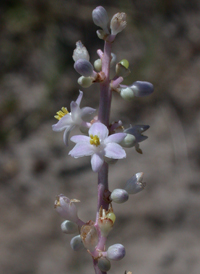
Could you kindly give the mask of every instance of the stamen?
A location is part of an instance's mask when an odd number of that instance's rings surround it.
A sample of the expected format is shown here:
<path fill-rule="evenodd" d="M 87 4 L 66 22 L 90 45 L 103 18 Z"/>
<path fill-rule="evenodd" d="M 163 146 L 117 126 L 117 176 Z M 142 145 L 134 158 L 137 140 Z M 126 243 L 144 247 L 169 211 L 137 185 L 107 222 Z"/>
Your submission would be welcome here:
<path fill-rule="evenodd" d="M 95 136 L 91 135 L 90 136 L 91 140 L 90 138 L 90 144 L 97 146 L 101 145 L 100 144 L 100 141 L 98 136 L 96 134 Z"/>
<path fill-rule="evenodd" d="M 61 110 L 60 110 L 56 113 L 57 115 L 53 116 L 58 120 L 59 120 L 63 117 L 69 113 L 67 109 L 68 108 L 62 107 Z"/>

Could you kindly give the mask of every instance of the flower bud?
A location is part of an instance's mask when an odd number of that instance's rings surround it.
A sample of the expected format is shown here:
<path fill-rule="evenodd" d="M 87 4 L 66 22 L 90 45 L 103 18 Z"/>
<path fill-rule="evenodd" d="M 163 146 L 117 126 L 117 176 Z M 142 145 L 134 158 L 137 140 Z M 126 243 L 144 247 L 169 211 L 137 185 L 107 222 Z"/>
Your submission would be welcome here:
<path fill-rule="evenodd" d="M 71 248 L 75 251 L 78 251 L 84 249 L 84 246 L 80 235 L 76 235 L 78 236 L 73 237 L 70 242 L 70 244 Z"/>
<path fill-rule="evenodd" d="M 94 251 L 95 248 L 98 242 L 98 233 L 94 225 L 92 225 L 86 224 L 88 225 L 83 225 L 81 228 L 81 235 L 82 241 L 85 247 L 86 248 L 90 250 L 91 252 Z"/>
<path fill-rule="evenodd" d="M 135 136 L 131 134 L 127 134 L 126 136 L 120 144 L 121 146 L 129 148 L 132 147 L 136 144 L 136 140 Z"/>
<path fill-rule="evenodd" d="M 133 83 L 130 87 L 133 91 L 135 96 L 138 97 L 142 97 L 150 95 L 154 91 L 154 87 L 151 83 L 143 81 L 137 81 Z"/>
<path fill-rule="evenodd" d="M 132 89 L 128 87 L 126 88 L 122 88 L 120 92 L 121 97 L 125 100 L 129 101 L 133 99 L 134 97 L 134 93 Z"/>
<path fill-rule="evenodd" d="M 124 257 L 126 252 L 125 253 L 125 249 L 123 245 L 119 244 L 115 244 L 111 246 L 110 246 L 107 251 L 107 258 L 111 259 L 109 260 L 113 260 L 117 261 L 120 260 Z"/>
<path fill-rule="evenodd" d="M 102 236 L 107 237 L 110 231 L 112 230 L 116 217 L 111 208 L 107 211 L 104 209 L 100 208 L 99 213 L 98 225 L 101 231 Z"/>
<path fill-rule="evenodd" d="M 120 63 L 117 63 L 116 68 L 116 72 L 117 76 L 121 76 L 125 78 L 126 77 L 130 74 L 130 70 Z"/>
<path fill-rule="evenodd" d="M 80 74 L 86 77 L 92 76 L 93 72 L 93 68 L 92 64 L 88 61 L 84 59 L 80 59 L 76 61 L 74 65 L 75 70 Z"/>
<path fill-rule="evenodd" d="M 114 35 L 115 35 L 120 32 L 125 28 L 127 24 L 126 19 L 126 14 L 122 12 L 123 13 L 119 13 L 115 14 L 111 20 L 110 26 L 111 30 L 111 34 Z"/>
<path fill-rule="evenodd" d="M 77 82 L 79 82 L 77 83 L 83 87 L 83 88 L 87 88 L 91 86 L 93 82 L 91 77 L 87 77 L 82 76 L 80 77 L 79 77 Z"/>
<path fill-rule="evenodd" d="M 74 223 L 68 220 L 64 221 L 61 225 L 61 230 L 64 232 L 62 233 L 68 234 L 72 234 L 78 232 L 78 226 Z"/>
<path fill-rule="evenodd" d="M 128 180 L 126 184 L 125 189 L 129 194 L 135 194 L 141 191 L 145 188 L 146 184 L 147 183 L 143 182 L 143 172 L 140 172 L 136 174 Z"/>
<path fill-rule="evenodd" d="M 148 137 L 141 134 L 144 132 L 148 129 L 149 129 L 149 126 L 147 125 L 135 125 L 135 126 L 128 128 L 124 130 L 125 133 L 133 135 L 135 137 L 136 143 L 141 142 L 147 139 Z"/>
<path fill-rule="evenodd" d="M 88 52 L 86 48 L 82 43 L 83 42 L 80 41 L 76 42 L 76 48 L 73 52 L 73 56 L 72 57 L 75 62 L 80 59 L 84 59 L 88 61 L 89 61 L 90 57 Z"/>
<path fill-rule="evenodd" d="M 97 30 L 96 32 L 99 39 L 105 40 L 108 35 L 104 30 Z"/>
<path fill-rule="evenodd" d="M 71 221 L 75 222 L 79 220 L 77 214 L 77 209 L 75 205 L 74 206 L 74 202 L 80 202 L 79 200 L 73 199 L 71 200 L 62 194 L 58 195 L 55 201 L 54 206 L 54 207 L 59 214 L 59 215 L 65 219 L 71 220 Z"/>
<path fill-rule="evenodd" d="M 111 194 L 111 196 L 110 197 L 113 202 L 121 204 L 119 203 L 123 203 L 127 201 L 129 197 L 129 196 L 126 190 L 122 189 L 115 189 Z"/>
<path fill-rule="evenodd" d="M 129 65 L 129 64 L 128 60 L 124 59 L 119 62 L 119 63 L 124 66 L 124 67 L 128 69 Z"/>
<path fill-rule="evenodd" d="M 101 71 L 102 69 L 102 63 L 101 59 L 97 59 L 96 61 L 95 59 L 94 66 L 94 67 L 97 71 Z"/>
<path fill-rule="evenodd" d="M 110 261 L 106 258 L 104 257 L 100 257 L 98 260 L 98 267 L 102 272 L 106 272 L 110 270 L 111 266 L 111 265 Z"/>
<path fill-rule="evenodd" d="M 92 13 L 92 17 L 95 25 L 99 26 L 100 27 L 107 33 L 109 33 L 107 26 L 109 19 L 107 13 L 107 11 L 101 6 L 99 6 L 95 8 Z"/>

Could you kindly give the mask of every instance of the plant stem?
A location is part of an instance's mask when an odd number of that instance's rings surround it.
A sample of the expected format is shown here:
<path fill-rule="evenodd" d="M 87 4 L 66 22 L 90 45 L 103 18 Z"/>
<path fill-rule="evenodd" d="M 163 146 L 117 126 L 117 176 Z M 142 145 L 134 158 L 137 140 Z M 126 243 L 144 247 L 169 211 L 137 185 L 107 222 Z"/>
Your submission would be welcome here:
<path fill-rule="evenodd" d="M 111 50 L 111 46 L 112 44 L 106 41 L 105 40 L 104 48 L 104 52 L 102 56 L 102 72 L 104 73 L 105 77 L 105 78 L 104 82 L 100 83 L 100 100 L 99 107 L 98 120 L 102 123 L 106 125 L 107 127 L 109 126 L 110 108 L 111 106 L 112 92 L 110 88 L 109 69 L 110 71 Z M 99 211 L 99 210 L 102 205 L 102 208 L 108 210 L 109 203 L 104 200 L 104 194 L 105 192 L 108 188 L 108 165 L 105 161 L 101 169 L 98 174 L 98 201 L 97 205 L 96 224 L 98 223 Z M 96 274 L 106 274 L 106 272 L 102 272 L 98 267 L 97 264 L 97 260 L 93 259 L 94 268 Z M 101 244 L 102 237 L 100 233 L 99 238 L 99 241 L 98 246 L 101 246 L 105 244 L 105 239 Z"/>
<path fill-rule="evenodd" d="M 104 82 L 100 83 L 100 98 L 99 109 L 98 118 L 100 122 L 104 124 L 108 127 L 109 125 L 109 120 L 111 103 L 112 93 L 110 89 L 110 85 L 109 72 L 110 68 L 111 52 L 112 44 L 106 41 L 105 40 L 104 51 L 102 58 L 102 71 L 105 75 L 105 78 Z"/>
<path fill-rule="evenodd" d="M 112 93 L 110 89 L 110 82 L 109 75 L 111 56 L 111 52 L 112 44 L 106 41 L 105 40 L 104 48 L 104 52 L 102 56 L 102 71 L 105 75 L 105 79 L 103 83 L 100 83 L 100 98 L 99 109 L 98 118 L 100 122 L 104 124 L 108 127 L 109 125 L 110 109 L 111 105 Z M 97 214 L 97 218 L 98 216 L 99 209 L 102 205 L 103 208 L 107 210 L 109 204 L 105 201 L 103 199 L 104 192 L 108 189 L 108 164 L 104 162 L 104 163 L 101 169 L 98 174 L 98 197 Z"/>

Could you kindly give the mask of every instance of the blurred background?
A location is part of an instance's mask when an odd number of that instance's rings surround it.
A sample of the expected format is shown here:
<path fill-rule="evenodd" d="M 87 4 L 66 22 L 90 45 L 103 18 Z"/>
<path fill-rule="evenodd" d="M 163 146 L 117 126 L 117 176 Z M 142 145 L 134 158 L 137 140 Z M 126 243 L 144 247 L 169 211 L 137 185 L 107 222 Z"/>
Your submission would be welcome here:
<path fill-rule="evenodd" d="M 61 219 L 53 209 L 55 195 L 62 193 L 69 197 L 81 200 L 79 205 L 79 217 L 86 221 L 95 218 L 97 186 L 97 176 L 91 170 L 89 158 L 72 159 L 68 154 L 72 146 L 65 147 L 62 140 L 63 133 L 52 132 L 51 125 L 57 122 L 53 116 L 63 106 L 69 107 L 71 100 L 77 99 L 79 87 L 77 80 L 79 76 L 74 70 L 72 56 L 76 41 L 81 40 L 90 53 L 92 63 L 98 58 L 96 50 L 103 47 L 103 42 L 96 37 L 97 28 L 92 21 L 91 13 L 96 6 L 101 5 L 106 8 L 111 19 L 116 12 L 127 12 L 128 27 L 119 34 L 113 46 L 113 52 L 117 54 L 118 61 L 125 58 L 129 60 L 132 73 L 123 83 L 128 84 L 138 80 L 153 82 L 156 91 L 150 96 L 145 98 L 138 98 L 131 102 L 125 102 L 115 93 L 113 97 L 111 121 L 121 119 L 126 127 L 137 124 L 148 124 L 151 128 L 145 133 L 149 138 L 140 145 L 144 155 L 139 154 L 133 149 L 127 150 L 127 158 L 110 167 L 109 180 L 111 190 L 123 187 L 128 179 L 137 172 L 143 171 L 147 186 L 144 191 L 136 195 L 132 195 L 127 203 L 120 205 L 113 204 L 117 219 L 113 231 L 109 234 L 108 245 L 120 243 L 126 247 L 127 255 L 122 261 L 113 263 L 109 274 L 124 274 L 125 269 L 137 274 L 200 274 L 200 185 L 199 181 L 200 155 L 200 21 L 200 0 L 151 0 L 119 1 L 56 0 L 1 0 L 0 7 L 0 200 L 1 207 L 0 226 L 0 272 L 8 274 L 61 274 L 94 273 L 90 256 L 85 252 L 73 252 L 69 243 L 72 236 L 63 234 L 60 229 Z M 84 90 L 82 105 L 98 108 L 99 90 L 94 84 L 91 88 Z"/>

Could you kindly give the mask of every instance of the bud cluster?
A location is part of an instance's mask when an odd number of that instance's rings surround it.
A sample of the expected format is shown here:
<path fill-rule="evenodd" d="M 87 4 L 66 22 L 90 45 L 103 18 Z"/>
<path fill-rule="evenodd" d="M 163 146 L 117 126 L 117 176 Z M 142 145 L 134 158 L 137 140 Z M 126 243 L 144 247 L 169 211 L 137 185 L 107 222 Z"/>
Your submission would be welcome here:
<path fill-rule="evenodd" d="M 117 261 L 122 259 L 125 255 L 125 250 L 124 245 L 117 243 L 106 248 L 106 240 L 114 225 L 116 217 L 113 208 L 113 203 L 121 204 L 128 201 L 130 195 L 139 193 L 144 189 L 146 185 L 143 181 L 143 172 L 137 173 L 127 180 L 122 189 L 117 188 L 110 192 L 108 182 L 108 168 L 110 164 L 115 164 L 120 160 L 126 158 L 126 153 L 125 149 L 135 148 L 138 153 L 143 154 L 139 144 L 148 138 L 143 133 L 150 127 L 147 125 L 136 125 L 125 128 L 122 121 L 113 121 L 110 125 L 109 120 L 112 93 L 116 92 L 125 100 L 130 101 L 136 97 L 142 97 L 150 95 L 155 90 L 151 83 L 143 81 L 137 81 L 128 86 L 122 84 L 124 78 L 130 74 L 129 63 L 125 58 L 118 62 L 115 54 L 110 51 L 117 34 L 121 32 L 126 26 L 126 14 L 123 12 L 115 14 L 112 18 L 109 25 L 109 19 L 106 10 L 101 6 L 99 6 L 92 11 L 92 17 L 95 24 L 102 29 L 97 30 L 97 36 L 105 42 L 104 52 L 97 50 L 99 58 L 94 61 L 94 66 L 90 61 L 90 57 L 87 49 L 80 40 L 76 43 L 76 47 L 73 53 L 74 69 L 81 75 L 78 79 L 78 83 L 81 87 L 86 88 L 96 84 L 100 85 L 100 100 L 98 114 L 94 115 L 96 110 L 90 107 L 79 108 L 84 94 L 80 91 L 76 101 L 72 101 L 70 105 L 70 111 L 63 107 L 56 113 L 55 118 L 59 121 L 51 127 L 53 130 L 58 132 L 64 130 L 63 141 L 67 147 L 70 133 L 77 127 L 80 131 L 80 135 L 74 135 L 69 139 L 76 145 L 69 151 L 69 155 L 75 158 L 90 156 L 92 171 L 98 173 L 98 203 L 96 217 L 95 221 L 90 220 L 85 222 L 78 217 L 77 210 L 75 203 L 80 202 L 78 199 L 70 199 L 62 194 L 58 195 L 55 202 L 55 208 L 59 215 L 65 219 L 61 225 L 61 230 L 66 234 L 77 234 L 70 241 L 71 248 L 75 251 L 86 250 L 92 256 L 94 265 L 95 273 L 105 273 L 111 269 L 111 261 Z"/>

